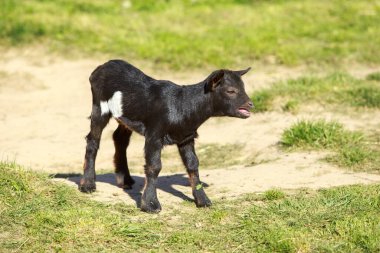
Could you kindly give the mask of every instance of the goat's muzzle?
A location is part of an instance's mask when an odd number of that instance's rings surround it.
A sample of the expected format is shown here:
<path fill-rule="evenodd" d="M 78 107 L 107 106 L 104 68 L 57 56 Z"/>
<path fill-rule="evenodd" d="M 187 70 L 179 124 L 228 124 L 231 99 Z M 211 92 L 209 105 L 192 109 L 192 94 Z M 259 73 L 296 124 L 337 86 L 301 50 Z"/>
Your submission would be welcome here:
<path fill-rule="evenodd" d="M 238 109 L 239 114 L 242 118 L 246 118 L 250 117 L 250 112 L 254 107 L 253 103 L 251 102 L 253 101 L 249 101 L 247 102 L 240 107 Z"/>

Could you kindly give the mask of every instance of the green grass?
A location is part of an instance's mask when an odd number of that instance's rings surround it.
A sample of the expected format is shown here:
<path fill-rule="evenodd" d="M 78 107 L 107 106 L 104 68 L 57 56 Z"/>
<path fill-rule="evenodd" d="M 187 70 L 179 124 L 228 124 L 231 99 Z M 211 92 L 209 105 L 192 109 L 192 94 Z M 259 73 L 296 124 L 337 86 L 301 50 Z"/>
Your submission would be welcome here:
<path fill-rule="evenodd" d="M 366 78 L 367 80 L 380 81 L 380 72 L 374 72 L 368 75 L 367 76 Z"/>
<path fill-rule="evenodd" d="M 167 212 L 159 215 L 143 214 L 134 207 L 122 204 L 108 205 L 89 200 L 76 190 L 64 185 L 51 182 L 47 176 L 27 171 L 14 164 L 0 162 L 0 248 L 6 252 L 44 252 L 48 251 L 77 252 L 242 252 L 378 252 L 380 248 L 380 185 L 360 185 L 327 189 L 315 192 L 302 190 L 292 194 L 285 193 L 277 189 L 268 191 L 263 194 L 251 194 L 235 200 L 225 200 L 215 201 L 213 208 L 197 209 L 192 205 L 184 205 L 171 209 L 162 203 Z"/>
<path fill-rule="evenodd" d="M 362 133 L 345 130 L 342 125 L 336 122 L 327 122 L 323 120 L 315 121 L 311 121 L 301 120 L 287 129 L 285 129 L 282 135 L 281 142 L 282 146 L 289 149 L 306 149 L 329 150 L 337 152 L 326 159 L 342 166 L 358 170 L 375 170 L 379 171 L 380 157 L 380 147 L 378 142 L 373 147 L 367 144 L 368 140 Z"/>
<path fill-rule="evenodd" d="M 202 144 L 197 149 L 197 154 L 200 164 L 200 168 L 226 168 L 226 167 L 239 164 L 241 161 L 244 145 L 245 144 L 226 144 L 222 145 L 216 144 Z"/>
<path fill-rule="evenodd" d="M 3 0 L 0 16 L 0 44 L 4 47 L 39 45 L 66 55 L 88 55 L 101 54 L 109 57 L 145 60 L 176 69 L 201 68 L 206 66 L 219 67 L 240 68 L 252 65 L 257 61 L 288 65 L 307 64 L 341 64 L 345 62 L 380 63 L 380 5 L 375 1 L 332 1 L 294 0 L 290 1 L 276 0 L 271 1 L 251 0 L 206 0 L 192 1 L 188 0 L 178 1 L 171 0 L 145 1 L 60 0 L 55 1 L 37 0 L 22 1 L 10 0 Z"/>
<path fill-rule="evenodd" d="M 126 247 L 127 242 L 141 236 L 140 243 L 142 244 L 148 240 L 141 237 L 150 238 L 147 227 L 148 223 L 144 225 L 129 221 L 129 215 L 137 212 L 134 207 L 120 206 L 110 207 L 96 202 L 90 201 L 78 194 L 76 190 L 60 184 L 54 184 L 44 175 L 26 171 L 14 164 L 0 163 L 0 202 L 1 206 L 0 233 L 0 248 L 8 252 L 16 251 L 23 252 L 68 251 L 81 251 L 86 248 L 92 251 L 117 250 L 121 247 Z M 128 234 L 128 230 L 144 230 L 137 234 Z M 131 248 L 138 248 L 135 243 Z M 94 238 L 99 244 L 94 243 Z M 119 236 L 124 239 L 121 242 Z"/>
<path fill-rule="evenodd" d="M 345 130 L 341 124 L 336 122 L 327 122 L 323 120 L 315 121 L 311 121 L 301 120 L 284 131 L 281 140 L 282 145 L 286 147 L 298 147 L 325 148 L 337 148 L 349 144 L 357 144 L 362 142 L 363 137 L 361 134 Z"/>
<path fill-rule="evenodd" d="M 271 110 L 280 105 L 283 110 L 292 112 L 297 111 L 301 107 L 311 103 L 316 103 L 323 106 L 328 105 L 337 105 L 350 106 L 356 108 L 380 108 L 380 86 L 378 82 L 374 81 L 374 77 L 367 80 L 358 79 L 344 73 L 336 73 L 321 77 L 303 77 L 286 81 L 282 81 L 275 83 L 272 87 L 254 92 L 251 97 L 255 105 L 257 113 Z"/>
<path fill-rule="evenodd" d="M 282 191 L 278 189 L 271 189 L 269 190 L 268 190 L 264 192 L 264 196 L 263 199 L 266 200 L 270 200 L 268 201 L 275 200 L 281 199 L 285 197 L 285 193 Z"/>

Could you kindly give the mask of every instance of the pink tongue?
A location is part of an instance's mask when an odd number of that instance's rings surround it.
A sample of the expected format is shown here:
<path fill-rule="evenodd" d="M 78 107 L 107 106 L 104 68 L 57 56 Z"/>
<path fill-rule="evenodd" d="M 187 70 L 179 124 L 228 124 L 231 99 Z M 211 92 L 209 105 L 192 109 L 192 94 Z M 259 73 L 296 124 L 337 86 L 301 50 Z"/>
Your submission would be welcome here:
<path fill-rule="evenodd" d="M 250 115 L 250 112 L 248 110 L 244 109 L 239 109 L 239 113 L 240 112 L 245 115 Z"/>

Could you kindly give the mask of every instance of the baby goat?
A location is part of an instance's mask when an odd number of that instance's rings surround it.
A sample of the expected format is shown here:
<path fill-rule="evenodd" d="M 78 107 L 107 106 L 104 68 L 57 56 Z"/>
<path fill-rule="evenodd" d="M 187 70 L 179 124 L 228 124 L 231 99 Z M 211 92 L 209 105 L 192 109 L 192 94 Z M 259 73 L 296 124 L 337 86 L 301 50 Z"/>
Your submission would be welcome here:
<path fill-rule="evenodd" d="M 161 151 L 164 145 L 176 144 L 183 162 L 188 173 L 196 206 L 201 207 L 211 206 L 211 202 L 206 195 L 199 178 L 198 167 L 199 163 L 194 148 L 194 140 L 197 136 L 197 128 L 211 116 L 226 116 L 242 118 L 248 118 L 253 105 L 245 91 L 241 76 L 248 72 L 250 68 L 241 71 L 221 70 L 214 71 L 203 81 L 194 85 L 180 86 L 168 81 L 153 79 L 125 61 L 119 60 L 111 60 L 95 69 L 89 79 L 91 84 L 92 98 L 91 129 L 86 138 L 87 142 L 84 166 L 84 174 L 79 185 L 79 190 L 83 192 L 92 192 L 96 190 L 95 179 L 95 161 L 102 131 L 113 116 L 119 124 L 113 135 L 115 150 L 114 160 L 117 183 L 121 187 L 130 189 L 134 183 L 127 164 L 126 150 L 133 131 L 145 136 L 145 173 L 146 177 L 145 186 L 141 201 L 141 210 L 148 212 L 159 212 L 161 207 L 156 194 L 157 178 L 161 169 Z"/>

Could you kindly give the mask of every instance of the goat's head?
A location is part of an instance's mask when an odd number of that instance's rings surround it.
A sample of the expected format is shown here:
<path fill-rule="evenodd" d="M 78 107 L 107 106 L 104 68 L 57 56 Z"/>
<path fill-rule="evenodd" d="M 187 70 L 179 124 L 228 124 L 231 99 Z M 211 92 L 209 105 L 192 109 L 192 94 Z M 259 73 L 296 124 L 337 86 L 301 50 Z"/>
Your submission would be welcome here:
<path fill-rule="evenodd" d="M 213 103 L 214 113 L 215 116 L 226 116 L 242 118 L 248 118 L 250 115 L 250 111 L 253 107 L 253 103 L 248 96 L 245 91 L 244 84 L 241 77 L 248 72 L 251 68 L 246 68 L 248 69 L 238 71 L 224 70 L 218 70 L 211 73 L 209 77 L 205 81 L 205 91 L 211 93 Z"/>

